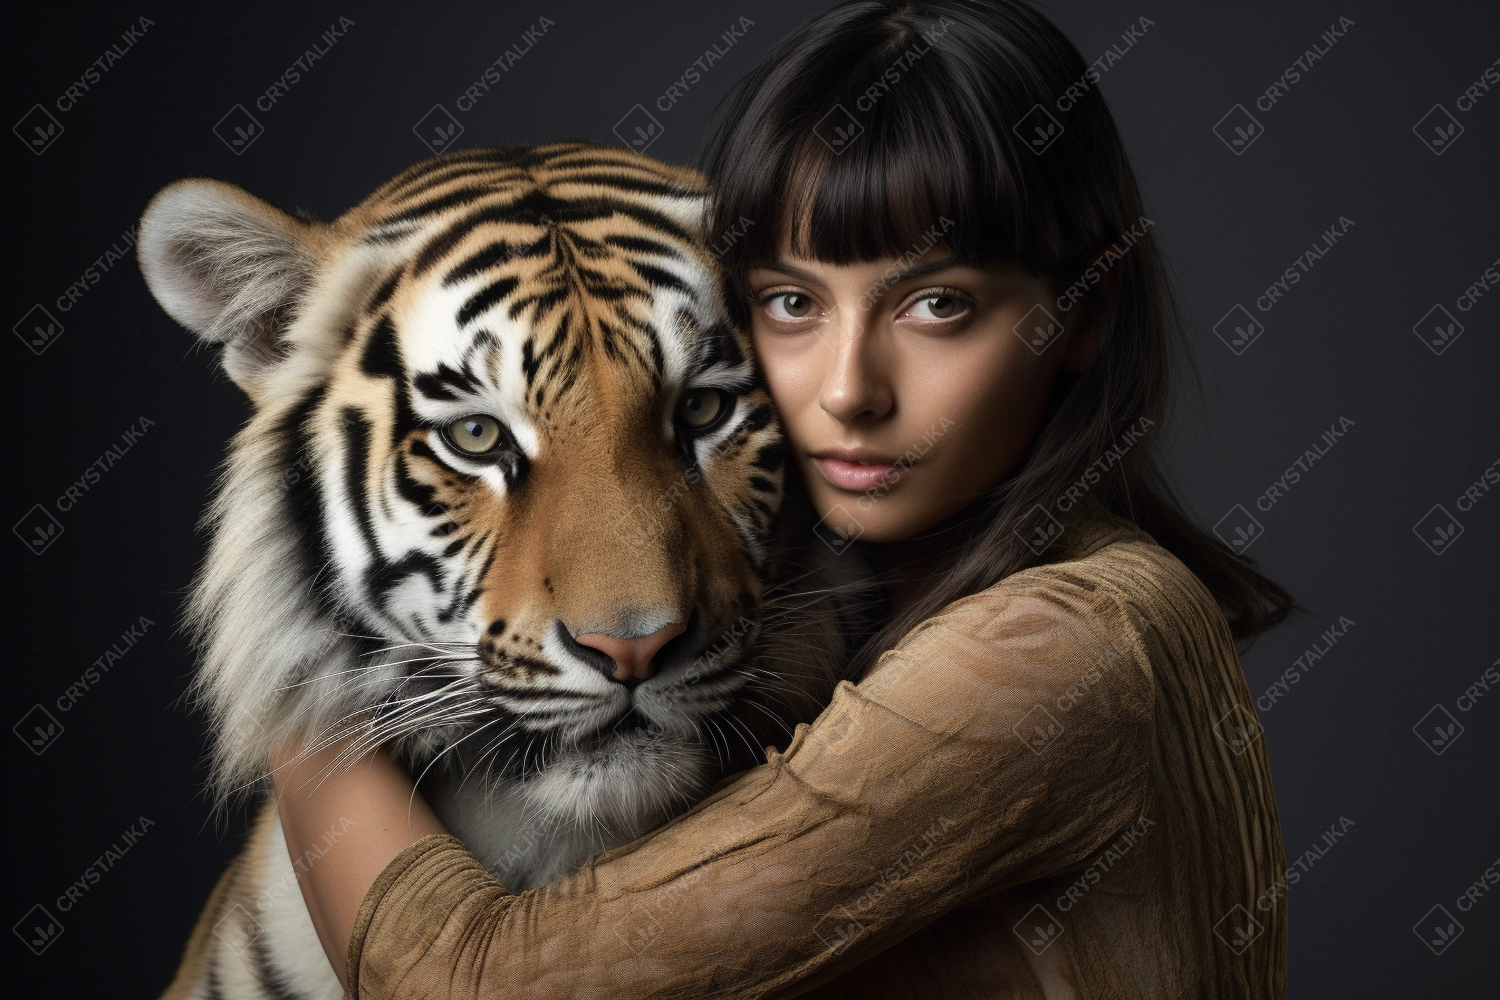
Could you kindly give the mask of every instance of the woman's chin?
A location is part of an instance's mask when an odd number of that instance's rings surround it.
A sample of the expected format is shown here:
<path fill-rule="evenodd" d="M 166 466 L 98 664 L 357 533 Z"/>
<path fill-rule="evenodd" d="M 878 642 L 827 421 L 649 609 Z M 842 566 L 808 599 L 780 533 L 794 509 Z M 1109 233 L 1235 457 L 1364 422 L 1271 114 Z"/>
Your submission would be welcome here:
<path fill-rule="evenodd" d="M 862 494 L 825 489 L 816 491 L 812 501 L 819 515 L 817 535 L 836 547 L 845 542 L 857 541 L 869 544 L 891 544 L 908 540 L 940 522 L 943 518 L 932 516 L 933 503 L 921 497 L 897 496 L 894 492 L 875 498 Z"/>

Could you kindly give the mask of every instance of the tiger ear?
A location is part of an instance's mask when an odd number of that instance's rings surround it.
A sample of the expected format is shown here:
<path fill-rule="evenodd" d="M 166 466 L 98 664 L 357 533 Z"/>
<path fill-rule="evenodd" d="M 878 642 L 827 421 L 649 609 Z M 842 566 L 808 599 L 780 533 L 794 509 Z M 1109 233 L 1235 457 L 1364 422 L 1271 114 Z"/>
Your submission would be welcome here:
<path fill-rule="evenodd" d="M 186 179 L 170 185 L 153 197 L 139 224 L 137 247 L 140 265 L 150 291 L 168 315 L 208 343 L 224 345 L 220 360 L 228 376 L 254 399 L 259 396 L 259 379 L 285 353 L 282 337 L 298 299 L 311 283 L 326 225 L 295 217 L 234 185 L 206 179 Z"/>

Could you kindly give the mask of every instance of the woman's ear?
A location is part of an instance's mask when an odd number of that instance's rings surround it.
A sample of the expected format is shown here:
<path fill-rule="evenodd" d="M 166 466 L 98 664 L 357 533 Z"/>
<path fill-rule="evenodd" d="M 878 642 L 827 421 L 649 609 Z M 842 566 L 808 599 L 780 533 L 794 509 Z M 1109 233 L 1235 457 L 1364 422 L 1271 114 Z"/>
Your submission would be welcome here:
<path fill-rule="evenodd" d="M 1094 294 L 1086 300 L 1081 323 L 1069 336 L 1062 361 L 1063 369 L 1074 374 L 1083 371 L 1092 363 L 1100 348 L 1104 332 L 1102 328 L 1107 318 L 1114 314 L 1119 300 L 1125 263 L 1117 254 L 1111 259 L 1106 259 L 1109 250 L 1114 249 L 1113 244 L 1104 244 L 1094 249 L 1089 256 L 1090 266 L 1099 272 L 1099 281 Z"/>
<path fill-rule="evenodd" d="M 206 179 L 187 179 L 168 186 L 155 196 L 142 216 L 138 232 L 138 257 L 148 288 L 167 314 L 208 343 L 223 344 L 221 363 L 231 379 L 253 398 L 258 398 L 259 378 L 284 352 L 280 337 L 299 298 L 311 283 L 326 227 L 321 223 L 295 217 L 233 185 Z"/>

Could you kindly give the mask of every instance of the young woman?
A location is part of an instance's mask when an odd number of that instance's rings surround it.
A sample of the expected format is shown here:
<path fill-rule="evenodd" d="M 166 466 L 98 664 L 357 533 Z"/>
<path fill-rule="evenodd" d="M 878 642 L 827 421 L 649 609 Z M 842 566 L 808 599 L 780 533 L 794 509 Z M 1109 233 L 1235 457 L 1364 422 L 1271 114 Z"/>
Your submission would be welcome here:
<path fill-rule="evenodd" d="M 864 545 L 888 584 L 889 620 L 857 655 L 827 712 L 683 817 L 547 886 L 512 896 L 431 815 L 406 774 L 380 754 L 323 783 L 306 781 L 336 754 L 277 754 L 281 818 L 293 856 L 344 817 L 341 845 L 298 876 L 331 960 L 353 996 L 1277 997 L 1284 992 L 1287 903 L 1274 889 L 1285 864 L 1266 756 L 1234 645 L 1286 616 L 1291 598 L 1190 523 L 1177 508 L 1149 456 L 1164 417 L 1175 324 L 1152 235 L 1118 133 L 1078 51 L 1043 16 L 1019 2 L 874 2 L 843 4 L 806 22 L 733 92 L 706 161 L 719 194 L 712 231 L 737 234 L 723 257 L 790 440 L 789 466 L 820 520 L 796 545 Z"/>

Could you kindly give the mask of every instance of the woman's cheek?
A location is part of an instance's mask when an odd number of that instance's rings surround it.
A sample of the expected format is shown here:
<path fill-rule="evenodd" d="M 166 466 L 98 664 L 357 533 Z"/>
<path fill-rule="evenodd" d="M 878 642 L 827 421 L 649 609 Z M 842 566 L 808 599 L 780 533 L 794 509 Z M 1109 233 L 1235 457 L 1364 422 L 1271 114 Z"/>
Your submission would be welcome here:
<path fill-rule="evenodd" d="M 936 428 L 952 422 L 933 444 L 931 455 L 946 489 L 953 493 L 978 494 L 995 485 L 1011 470 L 1032 441 L 1046 398 L 1047 369 L 1018 342 L 1021 358 L 1003 338 L 1013 338 L 1008 328 L 990 330 L 982 343 L 986 348 L 945 367 L 936 383 L 925 392 L 939 404 L 927 415 Z"/>
<path fill-rule="evenodd" d="M 788 340 L 771 335 L 753 337 L 753 343 L 774 404 L 782 421 L 783 429 L 794 447 L 805 446 L 810 422 L 817 417 L 818 396 L 822 381 L 819 365 L 820 353 Z"/>
<path fill-rule="evenodd" d="M 782 417 L 783 426 L 787 428 L 794 408 L 789 381 L 790 372 L 785 360 L 770 337 L 766 336 L 758 322 L 752 329 L 752 345 L 758 363 L 765 378 L 775 406 Z"/>

